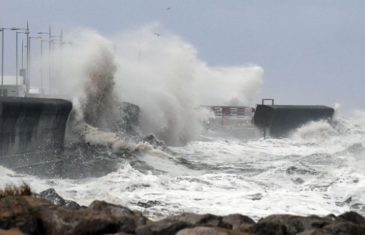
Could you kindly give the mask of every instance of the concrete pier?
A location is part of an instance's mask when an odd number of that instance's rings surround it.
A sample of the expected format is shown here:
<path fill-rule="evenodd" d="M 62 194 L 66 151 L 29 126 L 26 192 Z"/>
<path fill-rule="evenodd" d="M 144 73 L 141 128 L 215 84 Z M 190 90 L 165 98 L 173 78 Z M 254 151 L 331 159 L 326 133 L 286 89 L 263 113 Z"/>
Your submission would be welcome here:
<path fill-rule="evenodd" d="M 264 131 L 264 136 L 268 135 L 272 137 L 282 137 L 286 136 L 289 132 L 302 125 L 311 121 L 323 120 L 328 120 L 332 119 L 334 113 L 334 109 L 326 106 L 316 105 L 312 106 L 308 105 L 266 105 L 262 104 L 257 106 L 256 111 L 253 120 L 256 126 Z"/>
<path fill-rule="evenodd" d="M 42 155 L 60 152 L 63 148 L 66 126 L 69 114 L 72 108 L 72 103 L 68 101 L 59 99 L 31 98 L 9 97 L 0 97 L 0 160 L 8 159 L 9 160 L 17 155 L 22 155 L 30 153 L 38 154 Z"/>

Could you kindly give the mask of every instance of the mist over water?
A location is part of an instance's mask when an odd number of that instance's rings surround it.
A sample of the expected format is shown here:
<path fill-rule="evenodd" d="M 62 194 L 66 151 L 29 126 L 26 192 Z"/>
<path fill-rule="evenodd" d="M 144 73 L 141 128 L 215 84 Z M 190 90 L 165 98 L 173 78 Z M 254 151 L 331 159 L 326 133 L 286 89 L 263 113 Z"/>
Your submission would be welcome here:
<path fill-rule="evenodd" d="M 350 209 L 365 214 L 365 172 L 365 111 L 345 117 L 338 111 L 332 123 L 321 121 L 309 123 L 293 131 L 289 137 L 280 139 L 265 138 L 251 126 L 249 120 L 214 120 L 211 113 L 198 107 L 202 105 L 241 105 L 252 106 L 258 98 L 263 81 L 263 69 L 256 65 L 217 67 L 211 66 L 200 59 L 197 51 L 191 44 L 158 26 L 154 25 L 107 39 L 93 31 L 79 31 L 69 37 L 78 41 L 55 52 L 50 60 L 55 62 L 52 66 L 58 73 L 54 74 L 55 83 L 49 90 L 53 95 L 65 97 L 73 101 L 74 108 L 69 125 L 69 138 L 87 143 L 87 147 L 66 149 L 66 157 L 79 172 L 88 170 L 93 173 L 83 177 L 74 177 L 65 173 L 63 178 L 34 176 L 0 167 L 1 184 L 25 181 L 37 192 L 52 187 L 62 196 L 85 205 L 96 199 L 103 200 L 141 210 L 147 215 L 155 219 L 182 212 L 213 213 L 219 214 L 240 213 L 257 218 L 274 213 L 319 214 L 341 213 Z M 138 138 L 130 138 L 115 126 L 121 114 L 117 106 L 123 101 L 134 103 L 141 108 L 138 135 L 142 136 L 152 133 L 168 145 L 163 147 L 145 143 Z M 96 174 L 96 168 L 104 170 L 102 174 Z M 106 148 L 90 148 L 94 146 Z"/>

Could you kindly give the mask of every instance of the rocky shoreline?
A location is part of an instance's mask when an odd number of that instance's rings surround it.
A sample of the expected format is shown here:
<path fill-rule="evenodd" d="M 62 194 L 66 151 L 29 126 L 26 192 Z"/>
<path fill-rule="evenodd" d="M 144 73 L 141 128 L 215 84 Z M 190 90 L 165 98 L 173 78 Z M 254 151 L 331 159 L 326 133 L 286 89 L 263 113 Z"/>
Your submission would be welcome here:
<path fill-rule="evenodd" d="M 305 235 L 365 235 L 365 218 L 355 212 L 348 212 L 337 216 L 333 215 L 323 216 L 271 215 L 256 221 L 245 215 L 235 214 L 220 216 L 209 214 L 201 214 L 185 213 L 173 216 L 157 221 L 151 221 L 140 212 L 118 205 L 112 204 L 102 201 L 94 201 L 87 207 L 79 205 L 75 202 L 63 199 L 51 188 L 38 194 L 24 195 L 3 195 L 0 200 L 0 234 L 63 234 L 88 234 L 141 235 L 247 235 L 255 234 L 260 235 L 290 235 L 294 234 Z"/>

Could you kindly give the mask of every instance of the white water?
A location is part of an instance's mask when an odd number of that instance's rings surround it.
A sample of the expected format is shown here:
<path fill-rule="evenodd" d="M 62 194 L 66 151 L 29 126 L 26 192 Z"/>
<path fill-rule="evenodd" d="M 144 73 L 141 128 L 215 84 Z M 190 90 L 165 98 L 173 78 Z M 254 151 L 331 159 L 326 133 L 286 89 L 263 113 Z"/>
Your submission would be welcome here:
<path fill-rule="evenodd" d="M 290 139 L 265 139 L 261 138 L 252 140 L 227 139 L 205 136 L 200 140 L 194 141 L 183 147 L 172 147 L 170 155 L 159 150 L 150 150 L 141 153 L 132 159 L 120 159 L 118 169 L 102 177 L 78 179 L 43 179 L 32 176 L 18 174 L 8 169 L 1 168 L 1 184 L 27 182 L 36 192 L 53 187 L 64 197 L 86 205 L 96 199 L 109 201 L 143 211 L 154 219 L 185 211 L 201 213 L 213 213 L 218 214 L 241 213 L 257 218 L 274 213 L 316 214 L 323 215 L 332 213 L 337 214 L 353 209 L 365 214 L 364 204 L 365 200 L 365 147 L 365 128 L 363 116 L 358 119 L 342 119 L 334 128 L 323 122 L 310 123 L 296 131 Z M 154 205 L 148 208 L 141 207 L 138 202 L 158 201 Z"/>

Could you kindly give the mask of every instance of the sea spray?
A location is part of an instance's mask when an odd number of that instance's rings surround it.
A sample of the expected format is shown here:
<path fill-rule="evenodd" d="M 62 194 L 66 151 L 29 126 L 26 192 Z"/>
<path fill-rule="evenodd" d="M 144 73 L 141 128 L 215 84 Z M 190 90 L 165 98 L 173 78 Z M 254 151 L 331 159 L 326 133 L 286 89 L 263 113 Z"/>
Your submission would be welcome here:
<path fill-rule="evenodd" d="M 215 67 L 210 66 L 200 59 L 197 50 L 190 44 L 179 37 L 168 32 L 158 25 L 154 25 L 119 36 L 115 41 L 117 53 L 118 69 L 116 77 L 117 85 L 123 99 L 141 106 L 140 124 L 141 130 L 145 133 L 152 133 L 163 140 L 169 145 L 183 145 L 199 136 L 202 127 L 201 123 L 209 117 L 209 113 L 199 108 L 202 105 L 252 105 L 260 90 L 262 83 L 263 69 L 257 66 Z M 160 32 L 157 36 L 154 32 Z"/>
<path fill-rule="evenodd" d="M 118 134 L 118 124 L 121 118 L 121 114 L 119 109 L 120 101 L 114 86 L 115 85 L 114 78 L 116 67 L 111 42 L 92 31 L 80 32 L 79 44 L 75 45 L 71 45 L 58 50 L 54 54 L 55 57 L 62 60 L 63 75 L 57 83 L 59 88 L 58 93 L 65 97 L 72 98 L 74 108 L 69 119 L 67 136 L 69 142 L 82 142 L 93 145 L 101 145 L 106 146 L 113 151 L 120 151 L 124 150 L 133 151 L 141 147 L 127 141 Z"/>
<path fill-rule="evenodd" d="M 124 34 L 109 40 L 92 31 L 81 31 L 71 34 L 67 40 L 78 39 L 71 44 L 68 44 L 53 53 L 53 61 L 62 61 L 51 66 L 55 69 L 60 71 L 56 80 L 52 81 L 58 89 L 57 93 L 62 96 L 73 100 L 76 114 L 72 116 L 77 118 L 77 123 L 84 122 L 93 127 L 108 132 L 117 132 L 116 124 L 121 117 L 118 106 L 122 100 L 133 103 L 140 107 L 139 126 L 141 135 L 152 134 L 164 141 L 169 145 L 184 145 L 192 140 L 197 139 L 202 129 L 202 122 L 209 117 L 209 113 L 201 109 L 200 105 L 251 105 L 260 90 L 263 71 L 259 66 L 212 67 L 199 59 L 197 51 L 192 45 L 158 26 L 149 26 L 139 30 Z M 156 30 L 162 33 L 156 35 Z M 96 133 L 94 130 L 87 133 Z"/>

